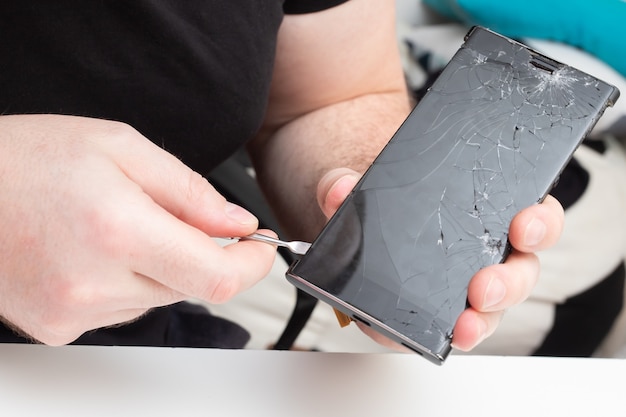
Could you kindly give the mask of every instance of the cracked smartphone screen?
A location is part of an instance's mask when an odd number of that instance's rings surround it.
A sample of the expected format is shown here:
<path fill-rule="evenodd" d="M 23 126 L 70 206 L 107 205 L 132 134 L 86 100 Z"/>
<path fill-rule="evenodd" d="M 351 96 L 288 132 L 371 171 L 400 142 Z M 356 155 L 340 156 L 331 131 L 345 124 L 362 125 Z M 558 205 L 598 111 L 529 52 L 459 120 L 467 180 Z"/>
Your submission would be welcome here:
<path fill-rule="evenodd" d="M 305 256 L 290 267 L 287 277 L 293 284 L 436 363 L 442 363 L 451 350 L 450 343 L 455 322 L 466 306 L 467 286 L 473 275 L 482 267 L 504 261 L 509 250 L 508 229 L 513 216 L 524 208 L 543 200 L 573 153 L 604 111 L 619 95 L 617 89 L 589 75 L 541 55 L 516 42 L 476 26 L 467 34 L 465 42 L 315 241 Z"/>

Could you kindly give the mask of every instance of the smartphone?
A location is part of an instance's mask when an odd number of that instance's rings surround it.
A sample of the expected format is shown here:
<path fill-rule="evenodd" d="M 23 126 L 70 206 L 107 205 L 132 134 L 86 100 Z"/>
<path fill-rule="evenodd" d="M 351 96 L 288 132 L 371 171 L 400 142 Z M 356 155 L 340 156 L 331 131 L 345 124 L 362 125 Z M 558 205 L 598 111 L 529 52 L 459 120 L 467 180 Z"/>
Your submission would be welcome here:
<path fill-rule="evenodd" d="M 450 353 L 454 324 L 467 305 L 467 286 L 473 275 L 481 268 L 504 261 L 509 253 L 508 230 L 513 216 L 522 209 L 542 201 L 553 186 L 562 170 L 607 107 L 617 100 L 620 92 L 613 86 L 482 27 L 474 27 L 468 33 L 462 46 L 367 171 L 303 257 L 291 264 L 286 278 L 297 287 L 438 364 L 442 364 Z"/>

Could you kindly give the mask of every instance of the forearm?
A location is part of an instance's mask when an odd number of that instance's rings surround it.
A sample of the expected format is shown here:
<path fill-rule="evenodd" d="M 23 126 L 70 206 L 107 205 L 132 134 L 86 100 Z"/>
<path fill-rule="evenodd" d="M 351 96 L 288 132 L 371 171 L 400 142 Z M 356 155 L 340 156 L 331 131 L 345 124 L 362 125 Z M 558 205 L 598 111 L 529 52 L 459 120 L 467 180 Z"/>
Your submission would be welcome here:
<path fill-rule="evenodd" d="M 250 144 L 249 148 L 261 186 L 269 200 L 283 229 L 290 237 L 308 240 L 315 238 L 326 221 L 315 198 L 319 179 L 332 168 L 347 167 L 363 173 L 402 122 L 410 110 L 410 102 L 397 45 L 394 0 L 352 0 L 323 12 L 285 17 L 278 34 L 277 51 L 267 113 L 261 132 Z"/>
<path fill-rule="evenodd" d="M 316 200 L 316 188 L 321 177 L 332 168 L 347 167 L 363 173 L 398 128 L 411 109 L 411 103 L 408 92 L 403 88 L 387 92 L 365 95 L 349 100 L 330 105 L 295 119 L 280 128 L 264 139 L 253 142 L 249 147 L 259 183 L 269 200 L 284 231 L 292 238 L 311 240 L 315 237 L 326 221 Z"/>

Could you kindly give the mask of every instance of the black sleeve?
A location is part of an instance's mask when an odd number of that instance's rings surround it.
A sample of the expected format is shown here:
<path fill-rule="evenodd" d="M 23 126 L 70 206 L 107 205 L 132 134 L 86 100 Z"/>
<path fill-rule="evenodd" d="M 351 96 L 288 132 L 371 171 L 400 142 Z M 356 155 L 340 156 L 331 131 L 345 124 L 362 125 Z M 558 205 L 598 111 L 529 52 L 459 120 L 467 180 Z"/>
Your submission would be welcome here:
<path fill-rule="evenodd" d="M 333 7 L 346 2 L 347 0 L 285 0 L 283 8 L 285 14 L 301 14 L 314 12 L 322 10 Z"/>

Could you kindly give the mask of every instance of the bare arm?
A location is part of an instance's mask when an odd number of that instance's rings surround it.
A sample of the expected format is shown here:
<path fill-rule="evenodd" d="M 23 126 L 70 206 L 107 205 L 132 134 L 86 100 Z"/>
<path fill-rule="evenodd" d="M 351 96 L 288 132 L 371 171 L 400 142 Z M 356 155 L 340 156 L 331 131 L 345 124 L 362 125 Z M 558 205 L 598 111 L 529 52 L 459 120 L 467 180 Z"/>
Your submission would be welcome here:
<path fill-rule="evenodd" d="M 363 172 L 386 143 L 410 111 L 410 100 L 405 84 L 395 36 L 395 2 L 388 0 L 353 0 L 332 9 L 308 15 L 287 16 L 279 32 L 278 49 L 268 114 L 261 134 L 249 146 L 260 183 L 276 210 L 285 230 L 294 238 L 313 239 L 325 221 L 315 198 L 317 185 L 321 177 L 332 168 L 347 167 Z"/>

